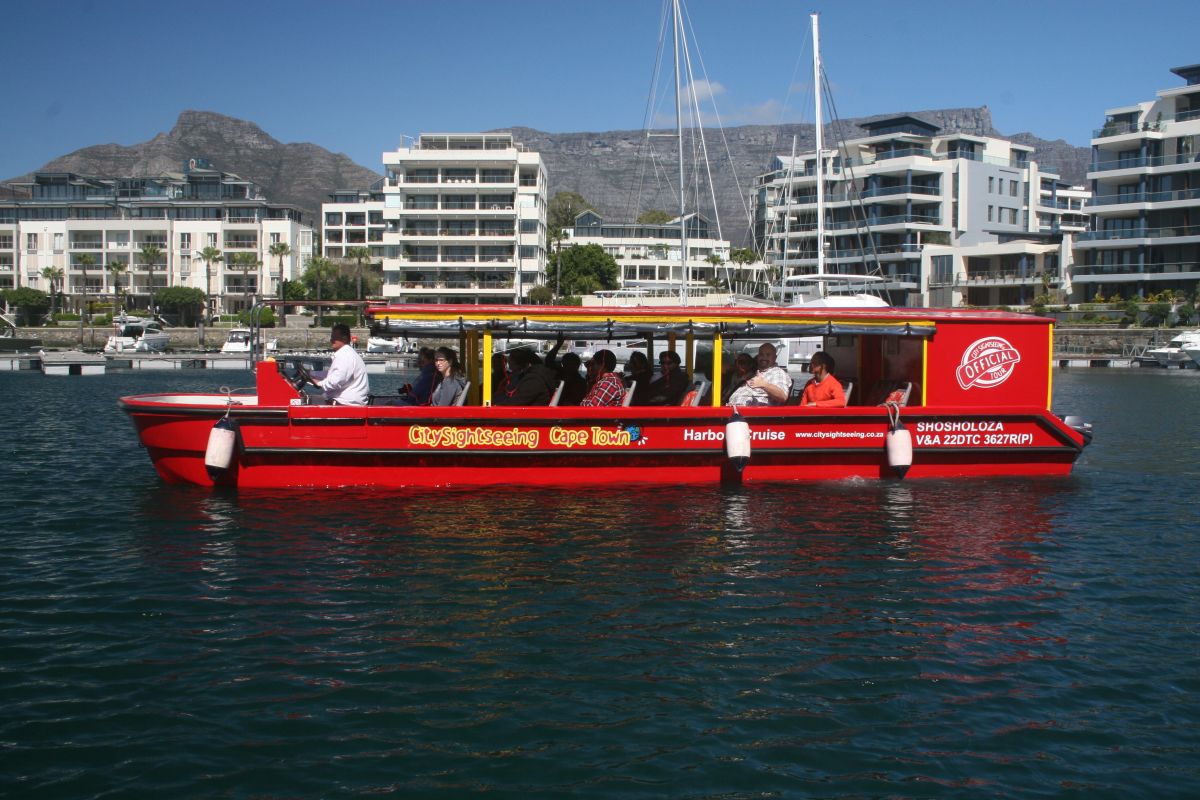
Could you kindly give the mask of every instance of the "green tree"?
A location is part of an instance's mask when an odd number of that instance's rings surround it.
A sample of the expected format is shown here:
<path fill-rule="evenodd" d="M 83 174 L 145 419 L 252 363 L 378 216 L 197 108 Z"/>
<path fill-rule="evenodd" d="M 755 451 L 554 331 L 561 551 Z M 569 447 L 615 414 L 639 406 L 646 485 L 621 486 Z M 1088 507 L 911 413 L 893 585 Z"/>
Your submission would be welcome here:
<path fill-rule="evenodd" d="M 562 295 L 583 295 L 606 289 L 616 289 L 619 285 L 619 268 L 614 258 L 606 252 L 599 244 L 571 246 L 554 255 L 555 267 L 561 271 Z"/>
<path fill-rule="evenodd" d="M 347 249 L 346 256 L 356 262 L 356 289 L 355 300 L 363 300 L 362 280 L 364 263 L 370 260 L 370 251 L 367 247 L 358 246 Z"/>
<path fill-rule="evenodd" d="M 39 274 L 47 281 L 49 287 L 50 309 L 51 316 L 54 314 L 55 304 L 55 297 L 61 293 L 60 284 L 64 274 L 62 268 L 52 267 L 44 267 Z"/>
<path fill-rule="evenodd" d="M 659 225 L 669 223 L 675 216 L 666 211 L 659 209 L 648 209 L 640 214 L 636 221 L 639 224 Z"/>
<path fill-rule="evenodd" d="M 285 257 L 291 255 L 291 248 L 286 242 L 276 242 L 270 246 L 268 251 L 271 256 L 278 258 L 279 276 L 281 283 L 284 279 L 283 272 L 283 262 Z M 263 284 L 260 283 L 260 292 L 262 289 Z"/>
<path fill-rule="evenodd" d="M 548 287 L 543 285 L 538 285 L 531 288 L 528 293 L 527 298 L 530 304 L 539 305 L 550 305 L 554 300 L 555 296 L 555 292 Z"/>
<path fill-rule="evenodd" d="M 322 311 L 320 305 L 324 294 L 323 289 L 330 286 L 338 274 L 336 267 L 329 258 L 318 256 L 310 259 L 301 280 L 312 289 L 318 304 L 317 309 L 318 324 L 321 324 Z"/>
<path fill-rule="evenodd" d="M 45 292 L 27 287 L 20 287 L 4 290 L 4 298 L 9 305 L 17 308 L 17 318 L 19 323 L 28 326 L 34 325 L 45 314 L 51 303 L 50 296 Z"/>
<path fill-rule="evenodd" d="M 758 259 L 757 253 L 751 248 L 733 248 L 730 253 L 730 260 L 737 264 L 744 266 L 755 263 Z"/>
<path fill-rule="evenodd" d="M 577 216 L 587 210 L 595 210 L 593 205 L 588 202 L 582 195 L 574 192 L 560 191 L 551 198 L 547 205 L 547 224 L 549 229 L 560 229 L 573 227 Z"/>
<path fill-rule="evenodd" d="M 96 257 L 88 252 L 78 257 L 77 262 L 80 266 L 83 274 L 82 291 L 82 297 L 80 310 L 79 345 L 83 345 L 85 317 L 88 310 L 88 269 L 96 264 Z"/>
<path fill-rule="evenodd" d="M 149 273 L 148 281 L 149 293 L 149 307 L 151 318 L 156 314 L 155 283 L 154 276 L 154 269 L 158 260 L 163 254 L 163 250 L 156 245 L 150 244 L 144 244 L 140 250 L 138 255 L 144 265 L 146 265 Z"/>
<path fill-rule="evenodd" d="M 199 252 L 199 256 L 205 264 L 206 292 L 206 314 L 210 323 L 216 311 L 215 305 L 212 299 L 212 265 L 225 260 L 219 248 L 208 246 Z"/>
<path fill-rule="evenodd" d="M 182 325 L 187 326 L 193 325 L 197 316 L 205 308 L 207 297 L 204 291 L 193 288 L 178 286 L 164 288 L 157 295 L 157 299 L 164 312 L 175 313 L 179 314 Z"/>
<path fill-rule="evenodd" d="M 111 273 L 114 292 L 114 316 L 122 308 L 120 278 L 127 270 L 127 265 L 123 262 L 114 260 L 109 262 L 106 268 Z"/>

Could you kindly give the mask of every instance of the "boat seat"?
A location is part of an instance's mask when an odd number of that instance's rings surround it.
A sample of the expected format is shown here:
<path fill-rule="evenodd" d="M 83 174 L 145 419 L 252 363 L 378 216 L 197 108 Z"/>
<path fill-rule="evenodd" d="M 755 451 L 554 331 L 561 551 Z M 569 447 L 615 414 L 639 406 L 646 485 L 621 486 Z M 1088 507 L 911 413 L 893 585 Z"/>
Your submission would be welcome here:
<path fill-rule="evenodd" d="M 849 407 L 854 385 L 854 381 L 841 381 L 845 397 L 845 405 Z"/>
<path fill-rule="evenodd" d="M 628 408 L 632 402 L 634 391 L 636 388 L 638 383 L 636 380 L 631 382 L 625 391 L 624 397 L 621 405 Z"/>
<path fill-rule="evenodd" d="M 699 406 L 704 396 L 711 387 L 711 382 L 706 379 L 702 379 L 694 382 L 692 389 L 686 393 L 680 404 L 681 406 L 694 407 Z"/>
<path fill-rule="evenodd" d="M 550 406 L 558 406 L 565 386 L 565 381 L 560 381 L 557 386 L 548 404 Z"/>
<path fill-rule="evenodd" d="M 894 402 L 906 407 L 909 401 L 912 389 L 912 383 L 907 381 L 891 382 L 885 382 L 877 383 L 871 396 L 875 405 L 883 405 L 889 402 Z"/>
<path fill-rule="evenodd" d="M 462 406 L 464 405 L 472 383 L 468 381 L 464 385 L 453 404 L 455 406 Z"/>

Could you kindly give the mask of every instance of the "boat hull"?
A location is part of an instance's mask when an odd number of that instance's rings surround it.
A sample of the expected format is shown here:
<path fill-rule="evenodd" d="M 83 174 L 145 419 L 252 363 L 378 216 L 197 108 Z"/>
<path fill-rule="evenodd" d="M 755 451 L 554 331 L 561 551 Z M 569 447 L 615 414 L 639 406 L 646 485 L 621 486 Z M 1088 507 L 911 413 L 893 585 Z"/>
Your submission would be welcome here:
<path fill-rule="evenodd" d="M 724 432 L 731 411 L 721 408 L 423 408 L 242 405 L 228 410 L 240 429 L 235 464 L 214 479 L 205 468 L 204 455 L 211 429 L 227 410 L 222 397 L 212 404 L 165 402 L 146 395 L 122 400 L 160 476 L 167 482 L 256 488 L 366 486 L 386 488 L 517 485 L 538 486 L 769 482 L 896 478 L 885 452 L 888 416 L 883 408 L 839 409 L 834 412 L 796 407 L 742 409 L 753 437 L 751 461 L 739 475 L 725 455 Z M 915 409 L 905 409 L 904 421 L 914 438 L 913 462 L 905 478 L 932 478 L 1067 474 L 1084 444 L 1082 436 L 1042 409 Z"/>

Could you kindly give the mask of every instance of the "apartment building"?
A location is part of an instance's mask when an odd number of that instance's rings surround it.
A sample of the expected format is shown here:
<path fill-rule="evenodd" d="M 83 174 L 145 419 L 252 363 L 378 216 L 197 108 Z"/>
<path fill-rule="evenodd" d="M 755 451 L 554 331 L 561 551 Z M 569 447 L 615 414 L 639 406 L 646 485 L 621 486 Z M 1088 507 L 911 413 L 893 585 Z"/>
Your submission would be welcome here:
<path fill-rule="evenodd" d="M 409 146 L 382 154 L 386 176 L 382 188 L 384 297 L 391 302 L 434 303 L 503 304 L 521 302 L 532 287 L 545 283 L 547 174 L 539 153 L 526 151 L 509 133 L 423 134 Z"/>
<path fill-rule="evenodd" d="M 29 287 L 49 292 L 55 282 L 76 306 L 85 292 L 91 299 L 124 297 L 126 306 L 148 307 L 154 291 L 172 286 L 194 287 L 214 297 L 214 310 L 232 312 L 246 307 L 256 295 L 276 295 L 281 281 L 298 278 L 313 250 L 313 229 L 302 222 L 299 208 L 267 202 L 251 181 L 214 169 L 201 159 L 190 159 L 179 173 L 130 178 L 91 177 L 68 173 L 37 173 L 29 182 L 14 184 L 12 196 L 0 198 L 0 288 Z M 222 260 L 206 264 L 199 254 L 209 246 L 221 251 Z M 253 256 L 255 266 L 242 266 L 234 256 L 240 252 Z M 291 253 L 282 257 L 269 253 L 274 244 L 286 244 Z"/>
<path fill-rule="evenodd" d="M 822 267 L 826 274 L 883 278 L 871 286 L 895 305 L 1022 305 L 1047 289 L 1060 290 L 1069 276 L 1072 233 L 1081 230 L 1087 191 L 1066 185 L 1057 175 L 1038 166 L 1031 147 L 992 137 L 942 132 L 935 126 L 912 116 L 897 116 L 862 125 L 868 135 L 822 151 L 824 219 L 823 258 L 818 260 L 817 153 L 777 157 L 771 172 L 758 177 L 756 185 L 755 233 L 767 259 L 778 269 L 780 284 L 793 286 Z"/>
<path fill-rule="evenodd" d="M 1171 69 L 1185 84 L 1156 92 L 1156 99 L 1106 110 L 1106 123 L 1092 135 L 1092 164 L 1088 174 L 1094 196 L 1090 202 L 1091 230 L 1079 237 L 1074 280 L 1080 300 L 1088 300 L 1100 293 L 1105 297 L 1144 297 L 1166 290 L 1194 293 L 1200 278 L 1200 64 Z"/>
<path fill-rule="evenodd" d="M 365 247 L 369 250 L 372 263 L 382 261 L 385 255 L 384 233 L 387 227 L 384 216 L 383 178 L 366 190 L 331 192 L 329 202 L 322 203 L 321 226 L 322 254 L 330 259 L 347 259 L 349 250 Z"/>
<path fill-rule="evenodd" d="M 691 295 L 708 292 L 711 281 L 725 277 L 730 255 L 730 245 L 727 240 L 717 239 L 711 234 L 709 221 L 702 215 L 694 213 L 686 216 L 687 251 L 686 268 L 681 258 L 681 231 L 679 218 L 660 224 L 606 222 L 600 214 L 589 210 L 577 216 L 574 227 L 566 229 L 567 239 L 562 246 L 597 244 L 618 262 L 622 289 L 637 290 L 651 296 L 678 296 L 685 279 Z M 555 275 L 548 275 L 549 285 L 554 286 Z"/>

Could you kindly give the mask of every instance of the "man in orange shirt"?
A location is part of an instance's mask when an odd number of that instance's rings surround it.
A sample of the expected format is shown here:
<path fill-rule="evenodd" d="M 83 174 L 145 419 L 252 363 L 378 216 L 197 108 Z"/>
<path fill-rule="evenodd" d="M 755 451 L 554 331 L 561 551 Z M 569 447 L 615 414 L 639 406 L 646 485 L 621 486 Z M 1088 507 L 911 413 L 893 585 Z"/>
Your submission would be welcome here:
<path fill-rule="evenodd" d="M 846 399 L 842 384 L 831 374 L 836 365 L 833 357 L 822 351 L 813 354 L 810 366 L 810 371 L 813 377 L 808 381 L 804 388 L 801 402 L 802 406 L 830 407 L 845 407 Z"/>

